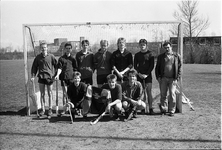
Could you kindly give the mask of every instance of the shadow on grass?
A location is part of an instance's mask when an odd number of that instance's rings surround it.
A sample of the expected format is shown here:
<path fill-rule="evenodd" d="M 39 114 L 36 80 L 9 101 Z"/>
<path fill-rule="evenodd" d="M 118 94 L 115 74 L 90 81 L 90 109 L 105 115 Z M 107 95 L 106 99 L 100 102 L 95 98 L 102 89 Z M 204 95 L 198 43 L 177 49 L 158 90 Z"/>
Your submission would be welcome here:
<path fill-rule="evenodd" d="M 195 74 L 208 75 L 221 75 L 221 72 L 196 72 L 198 73 L 193 73 Z"/>
<path fill-rule="evenodd" d="M 26 107 L 23 108 L 17 111 L 2 111 L 1 110 L 0 115 L 13 115 L 26 116 L 27 115 L 27 111 Z"/>
<path fill-rule="evenodd" d="M 205 142 L 220 143 L 221 141 L 222 140 L 206 139 L 181 139 L 163 138 L 151 138 L 147 137 L 145 138 L 127 137 L 122 137 L 112 136 L 114 137 L 106 136 L 90 136 L 72 135 L 55 134 L 51 134 L 33 133 L 21 133 L 13 132 L 15 133 L 5 132 L 0 132 L 1 135 L 22 136 L 29 136 L 34 137 L 32 136 L 43 137 L 56 137 L 63 138 L 61 137 L 67 138 L 71 138 L 82 139 L 80 138 L 87 139 L 102 139 L 119 140 L 137 141 L 154 141 L 175 142 Z"/>

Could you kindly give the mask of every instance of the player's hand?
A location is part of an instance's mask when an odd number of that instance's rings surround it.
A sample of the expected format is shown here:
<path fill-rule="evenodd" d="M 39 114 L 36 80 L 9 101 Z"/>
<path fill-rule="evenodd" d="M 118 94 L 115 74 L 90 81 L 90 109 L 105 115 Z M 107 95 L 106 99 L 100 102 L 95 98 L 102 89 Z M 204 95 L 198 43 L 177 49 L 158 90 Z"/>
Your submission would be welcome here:
<path fill-rule="evenodd" d="M 33 76 L 30 80 L 33 82 L 35 78 Z"/>
<path fill-rule="evenodd" d="M 56 80 L 60 79 L 59 78 L 57 75 L 53 78 Z"/>

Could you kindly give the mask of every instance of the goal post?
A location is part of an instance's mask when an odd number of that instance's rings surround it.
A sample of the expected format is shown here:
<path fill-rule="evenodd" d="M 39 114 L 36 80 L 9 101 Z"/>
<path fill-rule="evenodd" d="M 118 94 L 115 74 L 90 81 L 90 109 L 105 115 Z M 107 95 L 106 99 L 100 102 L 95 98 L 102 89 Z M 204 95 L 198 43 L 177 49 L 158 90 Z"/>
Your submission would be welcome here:
<path fill-rule="evenodd" d="M 109 45 L 108 49 L 112 52 L 117 49 L 117 39 L 123 36 L 126 40 L 126 46 L 128 50 L 134 54 L 139 51 L 138 41 L 141 39 L 145 39 L 148 41 L 148 45 L 149 49 L 153 51 L 156 56 L 163 52 L 162 47 L 162 43 L 165 41 L 170 41 L 170 38 L 175 36 L 172 32 L 173 25 L 178 27 L 177 46 L 173 46 L 173 50 L 178 52 L 183 60 L 183 26 L 181 22 L 177 21 L 159 21 L 151 22 L 145 21 L 143 22 L 97 22 L 75 23 L 58 23 L 36 24 L 23 24 L 23 42 L 24 60 L 25 78 L 25 82 L 27 113 L 28 117 L 30 114 L 30 109 L 29 86 L 31 65 L 28 57 L 32 54 L 32 58 L 37 55 L 40 51 L 40 43 L 44 41 L 48 44 L 48 51 L 58 57 L 62 55 L 63 53 L 64 44 L 67 42 L 71 43 L 73 48 L 73 56 L 81 49 L 81 41 L 85 39 L 89 40 L 91 50 L 94 54 L 100 47 L 100 40 L 109 40 Z M 181 107 L 179 111 L 182 112 L 182 103 L 180 99 Z M 181 91 L 182 89 L 182 77 L 180 83 Z"/>

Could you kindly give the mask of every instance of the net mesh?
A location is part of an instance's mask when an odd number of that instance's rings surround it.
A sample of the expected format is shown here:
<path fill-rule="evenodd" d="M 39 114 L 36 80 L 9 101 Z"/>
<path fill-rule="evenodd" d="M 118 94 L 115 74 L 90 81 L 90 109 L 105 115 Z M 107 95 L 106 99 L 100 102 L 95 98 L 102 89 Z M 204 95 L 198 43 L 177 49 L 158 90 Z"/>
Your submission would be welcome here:
<path fill-rule="evenodd" d="M 26 32 L 28 52 L 29 51 L 33 50 L 33 46 L 37 53 L 40 42 L 45 42 L 50 45 L 49 52 L 57 52 L 61 51 L 63 46 L 65 42 L 69 42 L 73 44 L 73 49 L 77 51 L 81 48 L 80 43 L 81 39 L 85 39 L 89 40 L 92 51 L 97 51 L 99 48 L 99 44 L 100 40 L 108 40 L 110 44 L 110 49 L 113 50 L 117 48 L 116 45 L 117 39 L 120 37 L 124 37 L 126 40 L 128 45 L 128 49 L 131 49 L 132 45 L 134 45 L 134 49 L 136 48 L 136 44 L 140 39 L 144 38 L 150 43 L 155 43 L 154 45 L 170 39 L 170 37 L 174 36 L 172 32 L 172 27 L 179 23 L 116 23 L 108 24 L 110 23 L 97 24 L 93 24 L 88 23 L 84 24 L 80 24 L 58 25 L 47 25 L 27 26 L 28 32 Z M 155 47 L 154 51 L 157 49 Z"/>

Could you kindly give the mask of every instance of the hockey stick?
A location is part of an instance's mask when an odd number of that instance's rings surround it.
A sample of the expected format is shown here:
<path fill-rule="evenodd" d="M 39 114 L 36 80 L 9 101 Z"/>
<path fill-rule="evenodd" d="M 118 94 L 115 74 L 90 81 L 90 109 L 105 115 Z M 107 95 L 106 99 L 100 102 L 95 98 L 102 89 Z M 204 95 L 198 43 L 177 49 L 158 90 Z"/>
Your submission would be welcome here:
<path fill-rule="evenodd" d="M 148 101 L 146 88 L 145 79 L 143 79 L 143 85 L 144 95 L 146 106 L 145 111 L 147 114 L 149 109 L 148 106 Z"/>
<path fill-rule="evenodd" d="M 73 119 L 71 111 L 71 104 L 70 103 L 66 103 L 69 105 L 69 112 L 71 120 L 71 125 L 73 123 Z M 68 96 L 67 93 L 66 88 L 63 88 L 66 90 L 64 90 L 66 97 L 67 101 L 70 101 L 68 100 Z M 62 80 L 64 87 L 65 85 L 65 84 L 63 80 Z"/>
<path fill-rule="evenodd" d="M 90 122 L 91 125 L 93 125 L 97 124 L 100 119 L 105 115 L 107 111 L 106 110 L 100 115 L 99 116 L 96 120 Z"/>
<path fill-rule="evenodd" d="M 190 102 L 190 101 L 185 95 L 182 91 L 181 93 L 182 95 L 186 100 L 188 105 L 192 111 L 195 111 L 193 107 Z M 176 86 L 180 89 L 179 85 L 177 83 Z"/>
<path fill-rule="evenodd" d="M 97 123 L 98 123 L 98 122 L 107 112 L 107 105 L 105 111 L 101 114 L 99 116 L 96 120 L 90 122 L 91 125 L 93 125 Z M 100 111 L 103 110 L 104 106 L 103 106 Z"/>
<path fill-rule="evenodd" d="M 56 80 L 56 115 L 58 115 L 59 108 L 58 107 L 58 80 Z"/>
<path fill-rule="evenodd" d="M 32 95 L 30 96 L 33 102 L 36 107 L 36 113 L 37 117 L 39 117 L 38 110 L 37 96 L 35 92 L 35 85 L 34 80 L 30 82 L 32 82 Z"/>
<path fill-rule="evenodd" d="M 186 97 L 184 93 L 182 91 L 182 94 L 186 100 L 188 105 L 192 111 L 195 111 L 193 107 L 190 102 L 190 100 Z"/>
<path fill-rule="evenodd" d="M 69 112 L 71 120 L 71 124 L 73 124 L 73 119 L 71 111 L 71 104 L 68 103 L 69 107 Z"/>

